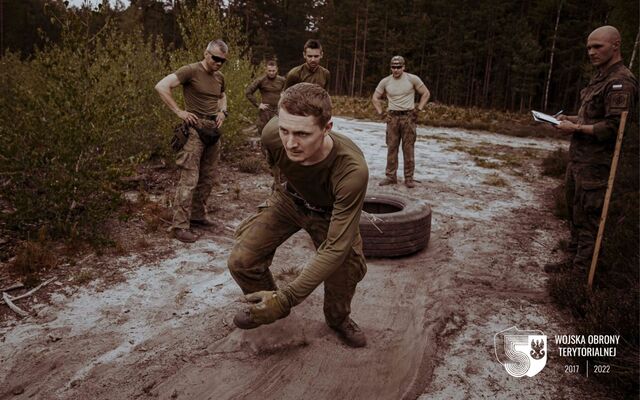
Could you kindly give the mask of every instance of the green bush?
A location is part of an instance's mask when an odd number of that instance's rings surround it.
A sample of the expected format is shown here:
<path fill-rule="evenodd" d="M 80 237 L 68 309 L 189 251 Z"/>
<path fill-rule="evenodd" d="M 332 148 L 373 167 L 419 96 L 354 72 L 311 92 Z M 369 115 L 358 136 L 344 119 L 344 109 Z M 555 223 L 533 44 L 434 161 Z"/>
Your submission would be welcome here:
<path fill-rule="evenodd" d="M 254 112 L 242 95 L 252 71 L 237 20 L 222 16 L 212 1 L 201 0 L 192 8 L 184 8 L 180 20 L 187 48 L 167 54 L 159 41 L 145 41 L 140 31 L 124 34 L 110 17 L 96 12 L 71 12 L 61 5 L 51 7 L 52 17 L 61 25 L 60 40 L 35 51 L 33 58 L 22 61 L 17 54 L 7 53 L 0 61 L 0 121 L 0 135 L 3 139 L 0 148 L 0 177 L 3 190 L 0 196 L 0 204 L 9 204 L 10 212 L 2 212 L 3 229 L 11 231 L 13 237 L 25 238 L 43 226 L 53 238 L 74 238 L 98 242 L 104 241 L 102 224 L 122 202 L 118 178 L 131 173 L 137 165 L 154 157 L 171 155 L 168 144 L 172 126 L 178 121 L 157 96 L 154 85 L 164 76 L 182 65 L 201 60 L 208 41 L 221 36 L 230 46 L 229 63 L 224 67 L 230 116 L 225 123 L 226 152 L 242 142 L 240 135 L 242 114 Z"/>

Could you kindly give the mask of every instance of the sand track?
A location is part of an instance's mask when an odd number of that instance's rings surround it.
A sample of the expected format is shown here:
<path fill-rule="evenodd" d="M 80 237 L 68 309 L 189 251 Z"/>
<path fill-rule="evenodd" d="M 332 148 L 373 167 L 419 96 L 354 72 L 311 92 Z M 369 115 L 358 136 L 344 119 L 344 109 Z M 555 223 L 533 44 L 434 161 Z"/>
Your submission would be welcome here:
<path fill-rule="evenodd" d="M 160 238 L 156 246 L 170 246 L 171 250 L 152 262 L 134 256 L 118 260 L 129 266 L 125 281 L 102 288 L 96 282 L 78 292 L 53 296 L 50 305 L 38 308 L 38 317 L 19 322 L 4 321 L 0 328 L 0 398 L 23 399 L 297 399 L 562 398 L 607 398 L 599 389 L 580 377 L 566 377 L 554 359 L 535 379 L 516 379 L 508 376 L 493 354 L 493 334 L 512 325 L 546 330 L 549 335 L 566 327 L 567 318 L 550 303 L 541 266 L 554 256 L 551 250 L 565 229 L 549 212 L 548 193 L 556 182 L 540 175 L 538 164 L 543 155 L 564 144 L 555 141 L 511 138 L 487 133 L 422 127 L 416 149 L 416 178 L 423 182 L 411 192 L 402 185 L 384 190 L 394 193 L 403 193 L 426 200 L 433 208 L 432 238 L 428 249 L 408 258 L 368 260 L 368 271 L 353 300 L 352 316 L 367 333 L 368 347 L 354 350 L 344 346 L 323 321 L 321 288 L 293 311 L 289 318 L 252 331 L 236 330 L 230 319 L 243 304 L 239 301 L 241 293 L 226 270 L 226 259 L 232 244 L 231 232 L 207 233 L 192 246 Z M 384 124 L 335 118 L 336 130 L 352 137 L 364 151 L 371 171 L 370 191 L 378 191 L 377 182 L 385 175 Z M 304 233 L 297 233 L 277 252 L 272 269 L 276 275 L 304 265 L 313 253 L 311 242 Z M 522 160 L 519 166 L 490 169 L 477 166 L 473 157 L 459 146 L 494 146 L 502 153 L 506 149 Z M 241 175 L 237 184 L 259 204 L 268 193 L 269 176 Z M 232 209 L 236 216 L 225 223 L 235 225 L 253 210 L 239 208 L 230 195 L 216 199 L 221 215 Z"/>

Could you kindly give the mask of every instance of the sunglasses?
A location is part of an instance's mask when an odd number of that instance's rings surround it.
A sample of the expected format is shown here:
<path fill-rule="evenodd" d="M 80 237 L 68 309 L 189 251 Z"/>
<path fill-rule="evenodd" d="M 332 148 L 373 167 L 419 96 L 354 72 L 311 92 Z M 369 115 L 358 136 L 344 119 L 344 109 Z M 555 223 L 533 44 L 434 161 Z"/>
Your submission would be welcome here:
<path fill-rule="evenodd" d="M 226 62 L 226 59 L 222 57 L 219 57 L 209 53 L 209 56 L 210 54 L 212 60 L 218 63 L 223 64 Z"/>
<path fill-rule="evenodd" d="M 404 67 L 402 66 L 391 66 L 391 69 L 401 69 Z"/>

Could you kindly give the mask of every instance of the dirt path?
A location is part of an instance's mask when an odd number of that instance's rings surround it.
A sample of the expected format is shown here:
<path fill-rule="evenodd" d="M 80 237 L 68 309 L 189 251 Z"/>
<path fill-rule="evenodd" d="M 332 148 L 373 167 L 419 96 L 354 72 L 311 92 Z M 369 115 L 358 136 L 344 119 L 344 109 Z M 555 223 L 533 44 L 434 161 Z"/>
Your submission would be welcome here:
<path fill-rule="evenodd" d="M 429 249 L 407 258 L 368 260 L 368 272 L 354 298 L 352 315 L 368 335 L 368 347 L 356 350 L 345 347 L 323 323 L 321 290 L 317 290 L 286 319 L 250 332 L 235 329 L 230 319 L 240 306 L 240 292 L 227 271 L 226 261 L 232 242 L 230 228 L 206 233 L 196 244 L 184 245 L 168 239 L 155 239 L 155 247 L 169 247 L 155 262 L 135 256 L 110 261 L 105 269 L 127 264 L 126 281 L 104 286 L 99 280 L 74 294 L 61 282 L 49 305 L 35 306 L 39 316 L 22 322 L 4 321 L 0 329 L 0 398 L 30 399 L 128 399 L 154 397 L 165 399 L 327 399 L 606 398 L 605 394 L 583 377 L 564 374 L 563 361 L 553 357 L 551 347 L 546 368 L 533 378 L 511 378 L 495 358 L 493 334 L 515 325 L 521 329 L 541 329 L 551 338 L 555 332 L 569 333 L 565 316 L 550 303 L 541 266 L 553 257 L 552 250 L 564 229 L 549 211 L 548 191 L 557 183 L 540 175 L 539 159 L 563 143 L 546 140 L 520 139 L 485 133 L 422 127 L 416 149 L 418 187 L 410 191 L 401 185 L 386 190 L 428 200 L 433 210 L 433 230 Z M 379 191 L 377 183 L 385 173 L 384 125 L 377 123 L 335 118 L 336 130 L 352 137 L 365 152 L 371 173 L 370 191 Z M 234 200 L 233 192 L 249 196 L 253 207 L 268 195 L 269 176 L 242 174 L 241 181 L 228 183 L 211 201 L 231 228 L 253 210 Z M 279 279 L 288 279 L 290 269 L 305 265 L 313 253 L 311 241 L 299 232 L 277 252 L 272 268 Z"/>

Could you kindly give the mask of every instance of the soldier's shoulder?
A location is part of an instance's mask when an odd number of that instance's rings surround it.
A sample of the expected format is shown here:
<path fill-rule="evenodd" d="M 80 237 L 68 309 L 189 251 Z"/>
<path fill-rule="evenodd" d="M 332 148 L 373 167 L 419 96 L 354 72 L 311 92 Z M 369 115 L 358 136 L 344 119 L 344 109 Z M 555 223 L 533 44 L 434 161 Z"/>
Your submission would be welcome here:
<path fill-rule="evenodd" d="M 331 73 L 330 72 L 328 69 L 321 66 L 319 66 L 319 67 L 323 74 L 327 75 Z"/>
<path fill-rule="evenodd" d="M 279 130 L 278 117 L 273 118 L 266 124 L 261 133 L 261 140 L 264 146 L 265 145 L 267 149 L 272 149 L 276 144 L 281 143 L 279 135 Z"/>
<path fill-rule="evenodd" d="M 304 64 L 292 68 L 287 74 L 287 76 L 296 75 L 298 75 L 302 69 L 304 65 Z"/>
<path fill-rule="evenodd" d="M 224 80 L 225 77 L 223 73 L 219 71 L 215 71 L 214 73 L 214 77 L 216 77 L 220 79 Z"/>

